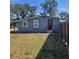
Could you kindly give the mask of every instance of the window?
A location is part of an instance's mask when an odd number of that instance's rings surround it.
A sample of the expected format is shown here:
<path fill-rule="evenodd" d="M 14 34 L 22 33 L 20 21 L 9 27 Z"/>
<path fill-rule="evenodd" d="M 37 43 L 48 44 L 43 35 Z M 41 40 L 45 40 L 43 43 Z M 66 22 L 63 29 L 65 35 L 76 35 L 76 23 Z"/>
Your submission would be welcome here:
<path fill-rule="evenodd" d="M 27 21 L 23 21 L 22 24 L 23 27 L 28 27 L 28 22 Z"/>
<path fill-rule="evenodd" d="M 34 20 L 34 28 L 38 28 L 38 20 Z"/>

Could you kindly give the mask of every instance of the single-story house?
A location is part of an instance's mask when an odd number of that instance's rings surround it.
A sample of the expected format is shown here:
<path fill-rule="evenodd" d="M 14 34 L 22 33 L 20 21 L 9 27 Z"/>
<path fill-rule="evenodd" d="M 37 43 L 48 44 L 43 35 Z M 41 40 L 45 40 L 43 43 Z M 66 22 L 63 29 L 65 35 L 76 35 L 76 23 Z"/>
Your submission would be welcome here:
<path fill-rule="evenodd" d="M 18 28 L 17 32 L 60 32 L 60 18 L 56 17 L 44 16 L 39 16 L 37 17 L 33 17 L 27 18 L 25 17 L 24 19 L 20 19 L 18 22 L 18 24 L 17 28 Z"/>

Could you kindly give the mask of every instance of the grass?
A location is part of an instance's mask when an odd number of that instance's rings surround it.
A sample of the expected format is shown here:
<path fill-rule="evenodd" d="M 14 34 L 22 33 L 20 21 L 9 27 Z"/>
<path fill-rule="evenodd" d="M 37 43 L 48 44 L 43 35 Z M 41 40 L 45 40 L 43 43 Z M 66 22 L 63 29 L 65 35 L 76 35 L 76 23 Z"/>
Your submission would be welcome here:
<path fill-rule="evenodd" d="M 34 34 L 36 33 L 31 34 L 33 33 L 29 34 L 30 33 L 24 34 L 19 34 L 21 33 L 17 34 L 11 34 L 10 39 L 11 39 L 10 42 L 10 50 L 11 50 L 10 54 L 10 58 L 13 59 L 35 59 L 43 45 L 48 36 L 48 34 L 46 33 L 44 34 L 43 32 L 42 34 L 38 33 Z"/>

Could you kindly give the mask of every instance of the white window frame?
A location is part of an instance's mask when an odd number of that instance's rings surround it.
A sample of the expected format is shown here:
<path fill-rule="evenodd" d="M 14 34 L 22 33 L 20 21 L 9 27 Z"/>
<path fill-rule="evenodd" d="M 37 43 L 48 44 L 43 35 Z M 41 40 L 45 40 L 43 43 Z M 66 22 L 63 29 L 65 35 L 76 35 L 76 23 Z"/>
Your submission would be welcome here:
<path fill-rule="evenodd" d="M 34 28 L 38 28 L 39 26 L 39 21 L 38 20 L 34 20 L 33 23 Z"/>
<path fill-rule="evenodd" d="M 28 21 L 23 21 L 22 24 L 23 28 L 24 27 L 28 27 Z M 26 23 L 26 26 L 25 25 L 24 23 Z"/>

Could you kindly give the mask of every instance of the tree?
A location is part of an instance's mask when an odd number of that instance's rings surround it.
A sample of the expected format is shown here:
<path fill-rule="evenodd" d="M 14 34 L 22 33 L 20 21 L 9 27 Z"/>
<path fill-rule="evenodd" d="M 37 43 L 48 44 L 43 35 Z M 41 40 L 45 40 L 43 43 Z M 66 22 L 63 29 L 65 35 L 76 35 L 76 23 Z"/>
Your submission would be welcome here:
<path fill-rule="evenodd" d="M 48 14 L 53 17 L 57 16 L 56 15 L 57 8 L 57 4 L 56 0 L 47 0 L 47 1 L 41 4 L 41 5 L 43 9 L 43 13 L 47 15 Z"/>
<path fill-rule="evenodd" d="M 26 3 L 22 4 L 11 4 L 11 9 L 10 7 L 11 13 L 15 13 L 17 15 L 17 19 L 20 15 L 23 19 L 26 15 L 27 17 L 34 16 L 35 16 L 36 12 L 35 14 L 36 8 L 36 6 L 30 6 L 30 4 Z"/>
<path fill-rule="evenodd" d="M 23 14 L 28 12 L 29 6 L 29 4 L 18 4 L 12 5 L 11 3 L 11 12 L 16 14 L 18 18 L 18 16 L 23 16 Z"/>
<path fill-rule="evenodd" d="M 63 11 L 59 14 L 62 20 L 66 20 L 69 21 L 69 13 L 67 11 Z"/>
<path fill-rule="evenodd" d="M 41 4 L 43 11 L 44 12 L 40 14 L 44 15 L 47 15 L 48 13 L 48 8 L 49 10 L 48 6 L 48 2 L 45 2 Z"/>
<path fill-rule="evenodd" d="M 36 15 L 35 12 L 36 14 L 36 6 L 30 6 L 29 11 L 29 17 L 32 17 Z"/>

